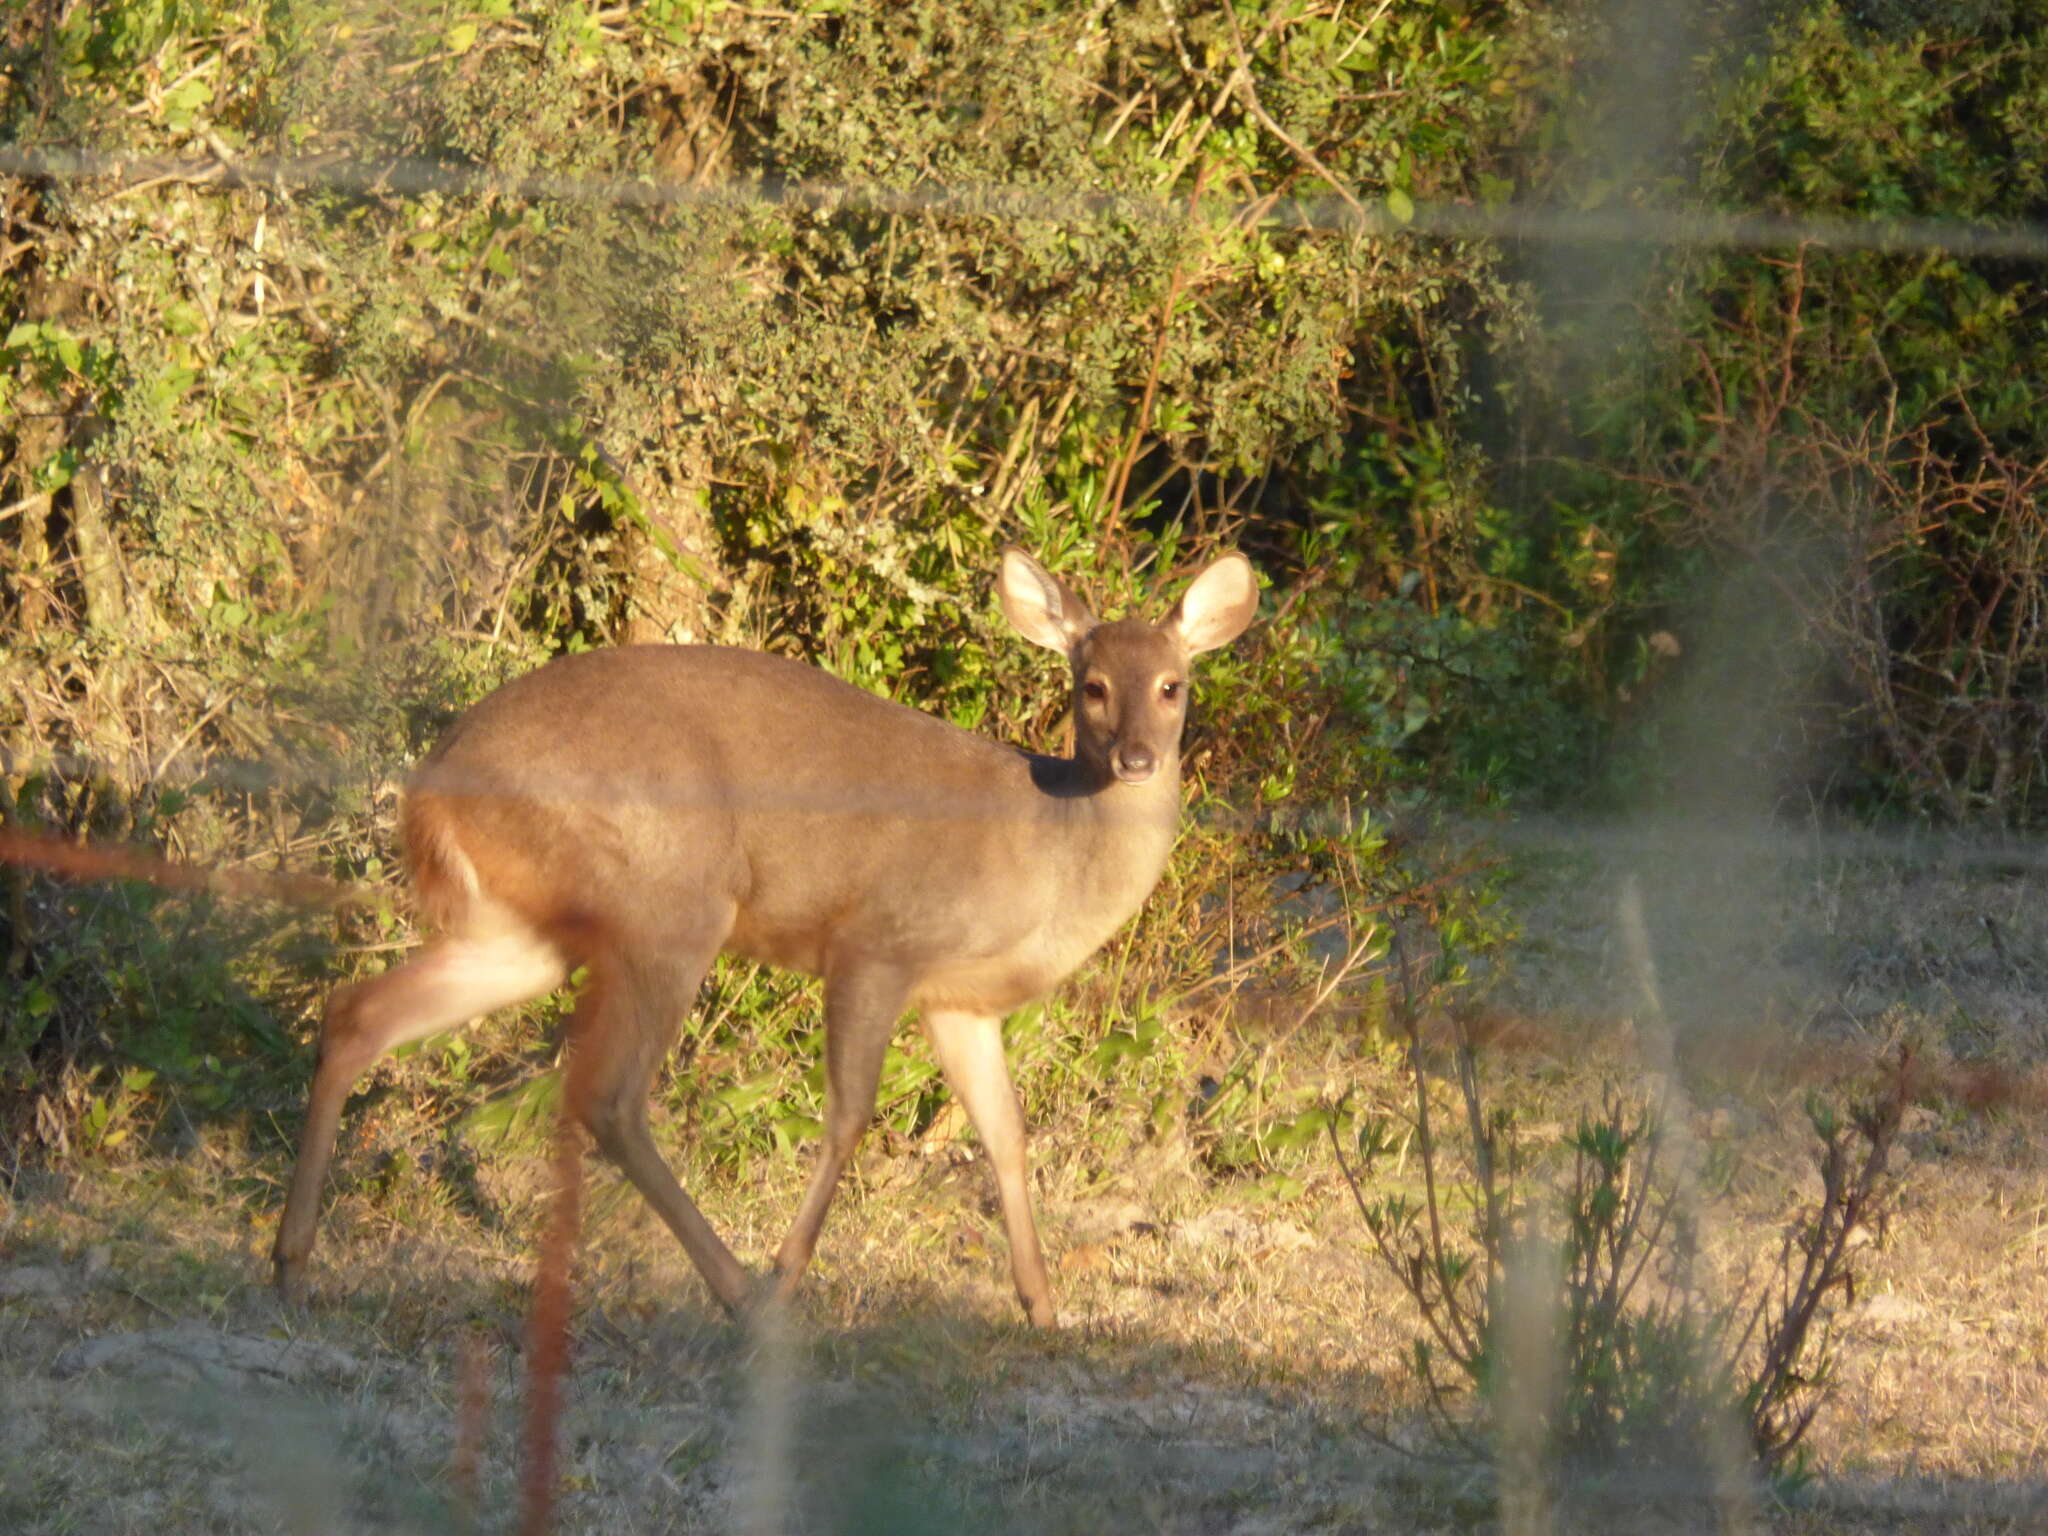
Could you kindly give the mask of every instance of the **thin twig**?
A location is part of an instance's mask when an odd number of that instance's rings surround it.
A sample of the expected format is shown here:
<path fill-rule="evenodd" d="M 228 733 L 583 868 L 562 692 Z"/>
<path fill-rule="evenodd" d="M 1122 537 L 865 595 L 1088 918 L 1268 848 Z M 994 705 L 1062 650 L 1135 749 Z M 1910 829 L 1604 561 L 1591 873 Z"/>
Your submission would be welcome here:
<path fill-rule="evenodd" d="M 13 827 L 0 827 L 0 863 L 38 869 L 65 879 L 84 881 L 133 880 L 172 890 L 204 890 L 240 899 L 270 900 L 289 905 L 322 908 L 374 908 L 389 898 L 384 888 L 357 882 L 341 882 L 315 875 L 225 868 L 166 858 L 133 846 L 75 842 L 56 834 L 31 832 Z"/>

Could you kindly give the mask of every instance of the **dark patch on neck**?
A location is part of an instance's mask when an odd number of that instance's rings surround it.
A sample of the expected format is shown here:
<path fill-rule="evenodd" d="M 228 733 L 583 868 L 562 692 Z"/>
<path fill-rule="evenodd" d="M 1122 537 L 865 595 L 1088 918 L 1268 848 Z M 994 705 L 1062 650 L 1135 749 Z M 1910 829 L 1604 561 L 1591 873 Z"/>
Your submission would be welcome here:
<path fill-rule="evenodd" d="M 1077 759 L 1025 753 L 1034 787 L 1049 797 L 1059 799 L 1078 799 L 1097 794 L 1116 781 L 1107 768 L 1093 768 Z"/>

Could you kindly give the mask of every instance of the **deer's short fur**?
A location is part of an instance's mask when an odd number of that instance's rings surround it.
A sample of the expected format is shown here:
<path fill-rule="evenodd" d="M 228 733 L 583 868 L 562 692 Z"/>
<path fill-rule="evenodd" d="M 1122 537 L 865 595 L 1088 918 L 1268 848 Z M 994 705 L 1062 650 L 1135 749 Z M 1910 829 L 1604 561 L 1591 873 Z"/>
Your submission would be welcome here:
<path fill-rule="evenodd" d="M 1033 1323 L 1051 1325 L 1055 1311 L 1028 1198 L 1024 1126 L 1001 1049 L 1001 1016 L 1051 990 L 1133 914 L 1159 879 L 1175 835 L 1180 799 L 1179 755 L 1191 657 L 1232 641 L 1254 617 L 1258 593 L 1248 561 L 1232 553 L 1206 567 L 1163 621 L 1099 622 L 1062 582 L 1015 549 L 1001 561 L 1000 605 L 1020 634 L 1069 658 L 1075 687 L 1073 757 L 1027 755 L 782 658 L 728 648 L 646 646 L 565 656 L 501 688 L 463 716 L 412 778 L 401 827 L 422 910 L 440 934 L 402 967 L 334 994 L 326 1011 L 303 1140 L 274 1253 L 279 1289 L 295 1294 L 314 1239 L 322 1185 L 349 1087 L 386 1050 L 555 989 L 577 965 L 589 971 L 571 1030 L 581 1088 L 568 1106 L 672 1229 L 720 1302 L 737 1311 L 749 1300 L 749 1277 L 663 1163 L 646 1122 L 650 1083 L 714 957 L 723 950 L 813 973 L 825 979 L 827 1126 L 813 1176 L 775 1261 L 774 1294 L 786 1295 L 807 1265 L 838 1179 L 872 1113 L 884 1052 L 899 1016 L 916 1007 L 945 1076 L 974 1122 L 997 1177 L 1019 1298 Z"/>

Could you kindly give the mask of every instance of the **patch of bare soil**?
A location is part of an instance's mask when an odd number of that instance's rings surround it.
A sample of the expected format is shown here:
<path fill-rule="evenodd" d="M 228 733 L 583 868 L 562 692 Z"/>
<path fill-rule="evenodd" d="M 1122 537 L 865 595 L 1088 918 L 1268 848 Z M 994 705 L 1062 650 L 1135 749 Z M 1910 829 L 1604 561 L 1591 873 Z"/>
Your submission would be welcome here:
<path fill-rule="evenodd" d="M 1078 1345 L 1048 1349 L 1008 1326 L 921 1313 L 822 1345 L 793 1339 L 778 1350 L 685 1315 L 642 1322 L 605 1309 L 581 1318 L 564 1440 L 559 1526 L 569 1531 L 1095 1529 L 1115 1511 L 1150 1528 L 1247 1532 L 1341 1527 L 1382 1506 L 1383 1449 L 1345 1442 L 1340 1427 L 1298 1396 L 1204 1382 L 1165 1366 L 1090 1365 Z M 10 1307 L 0 1339 L 0 1380 L 12 1426 L 0 1455 L 0 1524 L 10 1531 L 318 1530 L 436 1531 L 459 1523 L 451 1469 L 461 1425 L 454 1350 L 349 1349 L 284 1331 L 253 1299 L 210 1319 L 78 1336 L 79 1312 L 27 1301 Z M 517 1503 L 522 1385 L 515 1351 L 501 1347 L 491 1365 L 480 1464 L 483 1507 L 504 1513 Z M 312 1327 L 355 1336 L 346 1319 L 326 1317 Z"/>
<path fill-rule="evenodd" d="M 996 1250 L 927 1254 L 919 1269 L 876 1261 L 878 1252 L 916 1252 L 910 1228 L 933 1218 L 879 1199 L 849 1202 L 814 1286 L 783 1336 L 763 1340 L 701 1313 L 695 1279 L 631 1216 L 599 1232 L 584 1276 L 563 1445 L 559 1519 L 563 1531 L 1141 1531 L 1241 1533 L 1492 1529 L 1498 1491 L 1485 1471 L 1406 1454 L 1388 1440 L 1427 1451 L 1401 1363 L 1414 1326 L 1392 1284 L 1363 1264 L 1350 1233 L 1224 1205 L 1123 1228 L 1099 1263 L 1069 1269 L 1064 1299 L 1081 1324 L 1046 1339 L 1013 1322 Z M 477 1463 L 483 1529 L 508 1529 L 519 1494 L 524 1262 L 519 1255 L 366 1240 L 330 1254 L 308 1316 L 283 1316 L 257 1287 L 256 1254 L 230 1237 L 197 1265 L 166 1246 L 174 1233 L 73 1203 L 59 1223 L 32 1209 L 17 1222 L 41 1233 L 126 1227 L 96 1268 L 41 1239 L 0 1269 L 0 1388 L 10 1423 L 0 1450 L 0 1527 L 12 1531 L 442 1531 L 464 1527 L 456 1477 L 464 1340 L 480 1340 L 488 1359 Z M 1822 1481 L 1787 1503 L 1760 1489 L 1746 1496 L 1741 1525 L 1798 1531 L 2041 1529 L 2042 1297 L 2048 1288 L 2041 1234 L 1999 1220 L 2012 1197 L 1940 1185 L 1924 1196 L 1945 1207 L 1940 1237 L 1900 1235 L 1845 1319 L 1841 1398 L 1815 1440 Z M 1582 1489 L 1547 1529 L 1620 1531 L 1725 1529 L 1700 1488 L 1634 1484 Z M 1061 1235 L 1100 1213 L 1056 1206 L 1048 1228 Z M 1965 1237 L 2002 1266 L 1951 1262 Z M 203 1212 L 174 1234 L 205 1251 Z"/>
<path fill-rule="evenodd" d="M 562 1441 L 559 1529 L 570 1531 L 1278 1533 L 1495 1530 L 1549 1531 L 2027 1532 L 2048 1529 L 2048 1151 L 2039 1115 L 2015 1096 L 1974 1098 L 1932 1079 L 1902 1138 L 1911 1167 L 1887 1239 L 1866 1252 L 1837 1321 L 1837 1395 L 1814 1427 L 1808 1482 L 1725 1495 L 1620 1471 L 1586 1479 L 1559 1504 L 1502 1495 L 1488 1470 L 1433 1457 L 1408 1365 L 1420 1324 L 1401 1288 L 1372 1261 L 1335 1171 L 1312 1159 L 1299 1194 L 1275 1199 L 1212 1180 L 1176 1146 L 1107 1167 L 1079 1126 L 1041 1128 L 1038 1191 L 1067 1328 L 1042 1337 L 1017 1321 L 985 1168 L 967 1147 L 872 1149 L 835 1210 L 806 1290 L 784 1333 L 753 1337 L 702 1311 L 704 1293 L 667 1236 L 607 1172 L 595 1176 Z M 323 1229 L 307 1313 L 280 1313 L 262 1285 L 281 1169 L 204 1135 L 174 1156 L 16 1186 L 0 1206 L 0 1530 L 28 1533 L 510 1530 L 518 1500 L 525 1296 L 541 1203 L 532 1156 L 484 1156 L 469 1209 L 374 1180 L 343 1181 Z M 1705 1233 L 1729 1271 L 1767 1252 L 1815 1183 L 1803 1102 L 1905 1040 L 1955 1067 L 1990 1064 L 2017 1081 L 2048 1060 L 2048 922 L 1999 865 L 1918 874 L 1888 863 L 1799 866 L 1777 858 L 1750 871 L 1699 869 L 1645 900 L 1704 1163 L 1715 1174 Z M 1590 856 L 1512 891 L 1526 935 L 1508 992 L 1502 1083 L 1527 1136 L 1558 1138 L 1605 1074 L 1630 1071 L 1636 1019 L 1610 925 L 1617 861 Z M 742 1254 L 768 1253 L 804 1172 L 792 1161 L 699 1193 Z M 458 1444 L 473 1437 L 477 1519 L 466 1517 Z M 463 1359 L 484 1356 L 481 1408 L 464 1408 Z M 1355 1085 L 1383 1106 L 1401 1102 L 1391 1078 Z"/>

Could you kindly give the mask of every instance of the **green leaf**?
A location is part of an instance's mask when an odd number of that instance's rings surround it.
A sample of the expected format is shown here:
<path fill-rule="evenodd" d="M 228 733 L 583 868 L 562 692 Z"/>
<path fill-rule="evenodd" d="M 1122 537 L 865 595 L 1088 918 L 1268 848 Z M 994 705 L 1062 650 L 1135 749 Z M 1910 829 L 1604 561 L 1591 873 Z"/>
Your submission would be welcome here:
<path fill-rule="evenodd" d="M 212 87 L 203 79 L 194 78 L 185 81 L 164 96 L 164 120 L 172 130 L 181 132 L 189 128 L 200 113 L 213 99 Z"/>
<path fill-rule="evenodd" d="M 62 449 L 38 469 L 35 475 L 35 484 L 40 493 L 53 494 L 67 486 L 75 475 L 78 459 L 77 450 L 71 446 Z"/>

